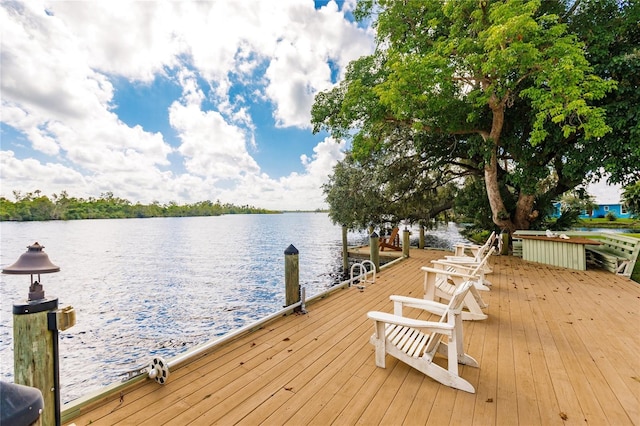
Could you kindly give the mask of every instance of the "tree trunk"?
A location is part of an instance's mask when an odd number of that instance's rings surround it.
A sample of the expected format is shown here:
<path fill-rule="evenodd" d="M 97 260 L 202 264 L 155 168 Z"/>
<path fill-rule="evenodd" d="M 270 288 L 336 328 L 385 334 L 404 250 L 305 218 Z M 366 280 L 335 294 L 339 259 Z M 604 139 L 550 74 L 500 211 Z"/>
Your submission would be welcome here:
<path fill-rule="evenodd" d="M 524 230 L 528 229 L 532 221 L 538 216 L 538 211 L 533 211 L 533 206 L 535 199 L 535 195 L 530 194 L 526 194 L 520 193 L 520 195 L 516 207 L 514 222 L 516 229 L 520 229 Z"/>
<path fill-rule="evenodd" d="M 494 149 L 490 160 L 485 166 L 484 170 L 485 180 L 485 184 L 488 198 L 492 213 L 492 219 L 494 223 L 502 229 L 508 229 L 511 234 L 518 229 L 511 220 L 509 214 L 506 210 L 500 193 L 498 180 L 497 165 L 497 157 Z"/>
<path fill-rule="evenodd" d="M 489 105 L 492 111 L 492 125 L 490 135 L 481 135 L 492 144 L 491 151 L 491 156 L 489 160 L 485 165 L 484 170 L 485 183 L 487 194 L 491 209 L 493 222 L 502 229 L 507 229 L 511 233 L 518 229 L 511 219 L 509 214 L 506 209 L 501 194 L 498 179 L 498 168 L 497 153 L 502 129 L 504 122 L 504 101 L 498 101 L 494 93 L 489 101 Z"/>

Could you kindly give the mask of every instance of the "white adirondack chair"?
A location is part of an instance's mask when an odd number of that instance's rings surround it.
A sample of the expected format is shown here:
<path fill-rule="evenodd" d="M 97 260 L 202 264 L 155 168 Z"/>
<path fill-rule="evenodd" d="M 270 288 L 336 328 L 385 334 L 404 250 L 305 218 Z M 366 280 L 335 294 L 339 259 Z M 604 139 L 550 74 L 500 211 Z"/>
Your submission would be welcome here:
<path fill-rule="evenodd" d="M 494 251 L 496 247 L 491 247 L 479 263 L 463 263 L 452 261 L 446 258 L 432 261 L 435 268 L 443 269 L 452 272 L 467 274 L 475 278 L 474 279 L 475 285 L 478 290 L 488 291 L 492 283 L 486 279 L 485 265 L 487 264 L 488 260 Z M 458 277 L 452 279 L 456 283 L 461 282 L 462 278 Z"/>
<path fill-rule="evenodd" d="M 468 251 L 471 252 L 471 257 L 482 257 L 484 252 L 490 247 L 492 247 L 495 241 L 496 237 L 495 230 L 490 235 L 487 240 L 483 245 L 473 244 L 456 244 L 454 247 L 454 256 L 459 257 L 463 256 L 467 256 L 466 252 Z M 478 256 L 479 252 L 481 254 Z"/>
<path fill-rule="evenodd" d="M 482 268 L 485 274 L 488 274 L 492 272 L 492 269 L 489 264 L 488 261 L 489 256 L 495 251 L 495 247 L 487 245 L 486 247 L 482 246 L 483 248 L 477 251 L 475 256 L 461 256 L 449 255 L 444 257 L 446 262 L 458 264 L 470 267 L 474 267 L 482 264 Z"/>
<path fill-rule="evenodd" d="M 464 282 L 468 281 L 472 283 L 470 290 L 465 294 L 463 304 L 464 309 L 461 314 L 462 320 L 483 320 L 489 317 L 481 309 L 489 307 L 483 300 L 474 283 L 478 276 L 437 268 L 423 267 L 420 269 L 425 272 L 424 285 L 424 299 L 434 301 L 438 298 L 450 301 L 455 293 L 457 286 Z"/>
<path fill-rule="evenodd" d="M 394 314 L 372 311 L 367 314 L 375 323 L 375 332 L 371 337 L 369 342 L 375 346 L 375 362 L 378 367 L 385 368 L 385 359 L 387 353 L 444 385 L 475 394 L 475 388 L 458 374 L 458 363 L 475 367 L 479 366 L 478 362 L 464 352 L 463 327 L 461 316 L 463 300 L 473 286 L 471 282 L 466 282 L 457 289 L 448 305 L 421 299 L 398 296 L 390 296 L 394 303 Z M 403 306 L 423 309 L 442 316 L 438 322 L 418 320 L 401 316 Z M 442 367 L 433 361 L 437 352 L 447 358 L 447 368 Z"/>
<path fill-rule="evenodd" d="M 484 272 L 480 266 L 470 267 L 463 265 L 453 263 L 449 263 L 443 260 L 433 260 L 432 263 L 434 269 L 441 269 L 448 272 L 463 274 L 469 277 L 460 277 L 456 275 L 449 276 L 449 280 L 456 284 L 456 285 L 465 280 L 472 280 L 476 289 L 480 291 L 490 291 L 491 283 L 485 279 Z"/>

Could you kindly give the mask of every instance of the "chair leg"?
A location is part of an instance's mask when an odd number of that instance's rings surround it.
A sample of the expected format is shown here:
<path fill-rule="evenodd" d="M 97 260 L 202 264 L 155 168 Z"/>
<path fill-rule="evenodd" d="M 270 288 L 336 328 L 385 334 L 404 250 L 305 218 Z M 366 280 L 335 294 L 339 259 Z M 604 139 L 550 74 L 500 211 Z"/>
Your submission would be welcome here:
<path fill-rule="evenodd" d="M 458 375 L 458 366 L 456 350 L 456 341 L 450 341 L 446 348 L 439 348 L 447 351 L 448 365 L 447 369 L 444 368 L 430 361 L 427 365 L 423 365 L 417 368 L 425 374 L 431 377 L 435 380 L 447 386 L 451 387 L 471 393 L 475 393 L 475 388 L 467 381 Z"/>
<path fill-rule="evenodd" d="M 478 292 L 477 288 L 474 287 L 476 286 L 472 286 L 469 291 L 468 295 L 471 294 L 476 303 L 479 308 L 487 308 L 488 306 L 484 301 L 481 296 Z"/>
<path fill-rule="evenodd" d="M 375 348 L 375 360 L 376 366 L 381 368 L 385 368 L 386 347 L 385 322 L 375 321 L 375 333 L 372 337 L 372 341 L 375 338 L 374 344 Z"/>
<path fill-rule="evenodd" d="M 472 312 L 464 311 L 463 311 L 461 315 L 462 319 L 465 321 L 473 321 L 484 320 L 488 318 L 488 314 L 480 314 Z"/>
<path fill-rule="evenodd" d="M 483 320 L 489 317 L 482 311 L 476 300 L 470 292 L 464 297 L 464 304 L 468 311 L 463 310 L 461 315 L 463 320 Z"/>
<path fill-rule="evenodd" d="M 454 330 L 454 334 L 457 347 L 457 362 L 460 364 L 467 365 L 475 367 L 479 367 L 479 363 L 472 357 L 466 354 L 464 350 L 464 345 L 463 328 L 462 319 L 460 315 L 456 315 L 454 319 L 455 326 Z"/>

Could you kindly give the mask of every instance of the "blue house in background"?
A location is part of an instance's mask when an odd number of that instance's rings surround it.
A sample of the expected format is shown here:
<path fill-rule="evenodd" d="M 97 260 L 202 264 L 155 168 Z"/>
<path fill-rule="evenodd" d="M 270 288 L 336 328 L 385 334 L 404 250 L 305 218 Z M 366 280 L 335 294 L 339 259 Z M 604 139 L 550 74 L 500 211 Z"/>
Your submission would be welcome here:
<path fill-rule="evenodd" d="M 583 210 L 580 215 L 580 219 L 599 218 L 605 218 L 610 212 L 617 218 L 631 218 L 631 214 L 621 201 L 622 188 L 617 185 L 610 186 L 603 182 L 599 182 L 594 184 L 590 184 L 587 188 L 587 192 L 593 197 L 597 206 L 591 213 L 590 216 L 588 211 Z M 552 217 L 559 217 L 561 212 L 562 207 L 561 202 L 554 202 L 554 212 Z"/>
<path fill-rule="evenodd" d="M 619 203 L 613 204 L 598 204 L 598 208 L 593 210 L 591 217 L 596 218 L 601 217 L 605 217 L 607 214 L 612 213 L 614 214 L 616 218 L 630 218 L 631 216 L 630 212 L 625 208 L 624 204 Z M 589 218 L 588 212 L 581 212 L 580 218 Z"/>

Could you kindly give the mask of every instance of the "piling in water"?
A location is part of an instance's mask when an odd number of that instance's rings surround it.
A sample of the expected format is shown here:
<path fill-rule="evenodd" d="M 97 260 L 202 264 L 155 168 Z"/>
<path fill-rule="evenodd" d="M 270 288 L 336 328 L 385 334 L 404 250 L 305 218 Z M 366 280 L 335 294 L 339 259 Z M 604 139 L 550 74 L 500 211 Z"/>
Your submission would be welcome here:
<path fill-rule="evenodd" d="M 284 251 L 285 259 L 285 306 L 289 306 L 300 301 L 301 297 L 299 279 L 299 252 L 292 244 Z"/>

